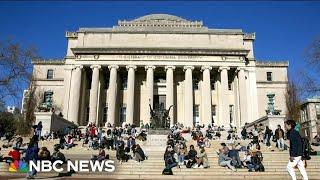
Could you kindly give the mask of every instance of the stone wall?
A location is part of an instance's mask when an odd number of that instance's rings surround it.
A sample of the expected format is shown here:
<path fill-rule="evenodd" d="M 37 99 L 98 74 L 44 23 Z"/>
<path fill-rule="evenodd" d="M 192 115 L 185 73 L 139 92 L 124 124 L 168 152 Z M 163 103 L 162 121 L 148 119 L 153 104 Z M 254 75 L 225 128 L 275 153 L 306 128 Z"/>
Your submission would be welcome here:
<path fill-rule="evenodd" d="M 69 121 L 59 116 L 54 113 L 50 112 L 35 112 L 36 120 L 35 124 L 38 124 L 41 120 L 43 127 L 42 134 L 44 134 L 47 132 L 56 131 L 60 131 L 69 126 L 73 127 L 78 125 L 76 125 Z"/>

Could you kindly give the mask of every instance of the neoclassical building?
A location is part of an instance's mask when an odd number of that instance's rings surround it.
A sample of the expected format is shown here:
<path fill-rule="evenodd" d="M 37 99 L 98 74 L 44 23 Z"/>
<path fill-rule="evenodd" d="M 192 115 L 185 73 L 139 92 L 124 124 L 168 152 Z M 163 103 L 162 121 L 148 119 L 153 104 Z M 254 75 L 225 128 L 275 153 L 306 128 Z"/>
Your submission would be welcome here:
<path fill-rule="evenodd" d="M 149 104 L 155 109 L 172 107 L 170 111 L 171 124 L 178 122 L 190 127 L 196 123 L 205 124 L 212 124 L 228 126 L 232 124 L 238 127 L 267 115 L 270 111 L 285 115 L 286 109 L 284 95 L 287 82 L 287 75 L 288 61 L 268 61 L 255 59 L 253 45 L 255 38 L 255 33 L 245 33 L 240 29 L 221 29 L 209 28 L 203 25 L 202 21 L 190 21 L 176 16 L 164 14 L 153 14 L 130 20 L 118 21 L 117 25 L 111 28 L 81 28 L 74 32 L 66 32 L 68 46 L 64 60 L 45 60 L 33 61 L 36 91 L 40 96 L 39 104 L 50 101 L 57 111 L 61 111 L 64 118 L 80 125 L 87 125 L 90 121 L 97 124 L 114 123 L 118 125 L 123 122 L 138 124 L 150 122 L 150 115 Z"/>

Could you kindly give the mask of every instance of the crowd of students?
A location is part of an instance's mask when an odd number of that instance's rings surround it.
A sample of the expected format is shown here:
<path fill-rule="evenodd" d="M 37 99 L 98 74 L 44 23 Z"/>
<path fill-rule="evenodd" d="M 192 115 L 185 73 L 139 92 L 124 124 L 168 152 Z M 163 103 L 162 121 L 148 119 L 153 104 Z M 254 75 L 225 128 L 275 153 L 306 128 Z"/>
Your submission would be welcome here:
<path fill-rule="evenodd" d="M 116 157 L 121 163 L 126 162 L 130 159 L 134 159 L 137 163 L 146 160 L 148 157 L 146 153 L 136 141 L 135 138 L 144 141 L 147 139 L 147 134 L 145 129 L 138 132 L 135 126 L 124 124 L 123 127 L 117 127 L 109 125 L 105 131 L 101 128 L 97 128 L 95 124 L 91 123 L 87 126 L 83 134 L 79 128 L 66 127 L 63 131 L 54 133 L 54 132 L 42 134 L 42 123 L 40 122 L 32 127 L 34 131 L 33 136 L 28 143 L 23 143 L 23 137 L 12 138 L 14 139 L 7 144 L 2 146 L 5 148 L 12 146 L 12 150 L 8 154 L 8 156 L 2 155 L 0 150 L 0 160 L 9 163 L 22 160 L 29 164 L 29 161 L 46 160 L 54 161 L 59 160 L 66 162 L 66 158 L 60 149 L 65 149 L 67 150 L 76 146 L 76 142 L 82 142 L 82 147 L 95 150 L 99 150 L 97 155 L 92 155 L 91 160 L 96 161 L 102 161 L 110 158 L 109 154 L 106 153 L 105 150 L 112 150 L 116 151 Z M 53 140 L 52 139 L 59 138 L 58 144 L 54 144 L 53 152 L 50 152 L 46 146 L 39 148 L 39 141 Z M 34 169 L 28 173 L 26 178 L 34 178 L 37 172 Z M 13 142 L 13 144 L 9 144 Z"/>
<path fill-rule="evenodd" d="M 163 174 L 173 174 L 171 169 L 175 167 L 182 168 L 182 167 L 189 168 L 209 168 L 210 166 L 207 154 L 205 149 L 210 147 L 209 141 L 205 142 L 204 140 L 202 130 L 201 132 L 202 127 L 195 127 L 191 132 L 192 139 L 196 144 L 199 150 L 197 151 L 194 145 L 190 145 L 188 149 L 186 145 L 187 141 L 183 138 L 182 131 L 173 131 L 172 134 L 168 135 L 167 146 L 165 150 L 164 157 L 165 169 L 163 170 Z M 262 154 L 259 143 L 253 144 L 246 147 L 239 144 L 241 143 L 236 144 L 232 143 L 229 148 L 226 143 L 221 143 L 221 147 L 217 151 L 218 158 L 218 162 L 217 162 L 219 166 L 228 168 L 234 171 L 237 171 L 237 168 L 248 168 L 248 171 L 264 171 L 264 167 L 262 163 L 263 159 Z M 245 151 L 245 155 L 242 161 L 239 155 L 240 151 Z"/>
<path fill-rule="evenodd" d="M 146 153 L 136 141 L 136 139 L 144 141 L 147 139 L 146 128 L 138 132 L 135 126 L 125 124 L 121 127 L 116 127 L 108 124 L 106 131 L 102 128 L 98 128 L 95 124 L 91 123 L 87 126 L 83 134 L 80 129 L 74 129 L 70 128 L 64 131 L 64 133 L 56 134 L 60 139 L 58 144 L 55 143 L 52 154 L 47 147 L 39 147 L 38 142 L 45 139 L 42 134 L 42 124 L 41 122 L 34 126 L 34 135 L 27 144 L 23 143 L 23 138 L 18 137 L 7 157 L 0 156 L 0 161 L 12 162 L 21 160 L 21 154 L 25 153 L 24 161 L 49 160 L 54 161 L 59 160 L 66 161 L 65 156 L 60 151 L 60 149 L 70 149 L 77 145 L 74 142 L 82 140 L 82 147 L 89 149 L 99 150 L 98 154 L 92 156 L 91 160 L 102 161 L 111 157 L 104 150 L 116 150 L 116 158 L 122 163 L 132 159 L 138 162 L 145 161 L 148 157 Z M 260 143 L 263 143 L 270 148 L 271 144 L 271 139 L 275 142 L 280 151 L 285 150 L 284 139 L 287 137 L 290 141 L 290 161 L 287 168 L 289 173 L 294 177 L 292 169 L 294 164 L 301 168 L 301 160 L 302 152 L 295 150 L 300 148 L 301 144 L 296 144 L 301 138 L 298 131 L 293 131 L 295 124 L 286 122 L 286 126 L 287 136 L 279 125 L 273 133 L 268 126 L 258 125 L 254 125 L 254 128 L 248 133 L 245 127 L 241 132 L 242 139 L 253 139 L 247 146 L 242 146 L 234 142 L 239 138 L 235 135 L 237 131 L 234 127 L 228 131 L 229 134 L 227 138 L 233 140 L 228 146 L 226 143 L 221 143 L 221 147 L 217 150 L 218 160 L 217 165 L 236 171 L 239 168 L 248 168 L 248 171 L 264 171 L 263 160 Z M 172 168 L 176 167 L 181 168 L 211 168 L 206 151 L 211 145 L 210 140 L 221 137 L 221 131 L 225 130 L 219 127 L 207 126 L 197 126 L 192 129 L 184 129 L 182 125 L 176 124 L 171 128 L 172 132 L 167 138 L 167 146 L 165 150 L 164 157 L 165 168 L 162 174 L 172 174 Z M 187 148 L 187 142 L 183 136 L 183 133 L 189 133 L 196 145 L 191 145 Z M 33 178 L 36 173 L 34 169 L 28 173 L 28 178 Z M 246 152 L 242 160 L 239 155 L 240 151 Z M 304 177 L 307 175 L 301 170 Z M 52 135 L 53 140 L 56 135 Z"/>

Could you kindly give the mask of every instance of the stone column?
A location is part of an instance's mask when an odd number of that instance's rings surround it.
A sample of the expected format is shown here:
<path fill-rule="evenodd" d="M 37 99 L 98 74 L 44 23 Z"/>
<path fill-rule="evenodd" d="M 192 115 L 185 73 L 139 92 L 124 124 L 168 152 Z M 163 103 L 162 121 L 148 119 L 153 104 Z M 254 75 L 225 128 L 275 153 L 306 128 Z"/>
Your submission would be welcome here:
<path fill-rule="evenodd" d="M 117 69 L 120 67 L 117 65 L 111 65 L 109 66 L 108 67 L 110 72 L 109 85 L 108 92 L 108 96 L 107 100 L 108 102 L 107 123 L 109 122 L 112 126 L 115 122 L 116 113 L 115 111 L 116 107 L 117 91 Z"/>
<path fill-rule="evenodd" d="M 71 79 L 72 72 L 72 68 L 68 67 L 69 68 L 64 68 L 65 73 L 64 78 L 64 94 L 63 111 L 63 115 L 65 119 L 69 119 L 69 111 L 70 95 Z"/>
<path fill-rule="evenodd" d="M 221 84 L 220 89 L 221 87 L 220 92 L 221 92 L 219 98 L 220 99 L 219 101 L 221 104 L 219 112 L 221 117 L 219 119 L 223 121 L 221 123 L 220 121 L 220 126 L 222 125 L 225 127 L 229 127 L 230 121 L 229 107 L 228 88 L 228 70 L 231 68 L 227 67 L 221 67 L 219 68 L 220 74 Z"/>
<path fill-rule="evenodd" d="M 153 91 L 154 81 L 154 69 L 157 67 L 153 66 L 145 66 L 145 68 L 147 72 L 146 82 L 148 95 L 147 97 L 148 99 L 148 103 L 150 103 L 151 107 L 153 108 L 153 100 L 154 92 L 153 94 L 154 89 Z M 150 123 L 150 115 L 147 117 L 149 117 L 146 121 L 146 123 Z M 145 108 L 149 109 L 149 104 L 147 104 L 146 104 Z M 148 114 L 150 114 L 149 111 Z"/>
<path fill-rule="evenodd" d="M 249 88 L 250 94 L 250 101 L 252 113 L 251 116 L 251 120 L 250 120 L 247 122 L 252 122 L 258 119 L 258 99 L 257 90 L 256 77 L 256 73 L 255 68 L 252 68 L 248 70 L 249 81 L 249 85 L 250 89 Z"/>
<path fill-rule="evenodd" d="M 185 75 L 184 88 L 184 102 L 185 100 L 184 109 L 184 126 L 187 127 L 193 127 L 193 91 L 192 70 L 195 68 L 192 66 L 184 66 Z"/>
<path fill-rule="evenodd" d="M 132 65 L 128 66 L 126 66 L 126 67 L 128 71 L 128 76 L 127 81 L 128 79 L 127 88 L 127 98 L 126 96 L 127 100 L 126 119 L 126 123 L 133 124 L 134 114 L 134 101 L 135 93 L 134 95 L 135 87 L 135 71 L 137 67 Z"/>
<path fill-rule="evenodd" d="M 204 66 L 200 68 L 203 73 L 203 75 L 202 88 L 201 86 L 202 92 L 202 99 L 201 97 L 202 104 L 202 108 L 201 108 L 203 113 L 202 118 L 200 124 L 205 124 L 206 126 L 212 123 L 212 117 L 211 106 L 212 108 L 211 100 L 212 102 L 211 93 L 211 85 L 210 74 L 210 70 L 213 68 L 209 66 Z"/>
<path fill-rule="evenodd" d="M 76 65 L 72 72 L 72 76 L 70 93 L 71 97 L 70 98 L 70 111 L 69 120 L 75 123 L 78 123 L 79 117 L 80 98 L 81 86 L 81 77 L 83 66 L 81 65 Z"/>
<path fill-rule="evenodd" d="M 101 69 L 101 66 L 99 65 L 93 65 L 89 67 L 92 69 L 92 75 L 91 88 L 90 92 L 89 109 L 89 123 L 95 123 L 97 120 L 97 115 L 98 97 L 99 79 L 99 69 Z"/>
<path fill-rule="evenodd" d="M 245 77 L 244 68 L 238 68 L 238 79 L 239 89 L 240 107 L 240 126 L 243 126 L 245 122 L 249 121 L 248 120 L 248 114 L 247 107 L 248 109 L 247 98 L 246 81 Z"/>
<path fill-rule="evenodd" d="M 171 127 L 174 123 L 174 108 L 175 110 L 174 103 L 174 76 L 173 71 L 175 70 L 175 66 L 165 66 L 166 74 L 166 92 L 167 90 L 166 97 L 166 109 L 169 109 L 171 105 L 172 106 L 169 113 L 170 121 L 170 125 Z"/>

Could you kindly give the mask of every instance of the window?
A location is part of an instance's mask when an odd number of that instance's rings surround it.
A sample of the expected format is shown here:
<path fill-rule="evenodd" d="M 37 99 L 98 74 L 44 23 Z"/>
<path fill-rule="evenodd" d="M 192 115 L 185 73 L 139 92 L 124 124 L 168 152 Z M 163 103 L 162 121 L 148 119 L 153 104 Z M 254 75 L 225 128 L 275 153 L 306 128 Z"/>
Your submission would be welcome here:
<path fill-rule="evenodd" d="M 316 112 L 317 120 L 320 120 L 320 104 L 318 104 L 314 107 L 316 107 Z"/>
<path fill-rule="evenodd" d="M 199 105 L 194 105 L 193 112 L 193 117 L 194 115 L 193 120 L 193 125 L 197 125 L 199 122 Z"/>
<path fill-rule="evenodd" d="M 199 117 L 199 105 L 195 105 L 194 108 L 194 115 L 195 117 Z"/>
<path fill-rule="evenodd" d="M 121 124 L 126 121 L 126 106 L 124 103 L 120 108 L 120 124 Z"/>
<path fill-rule="evenodd" d="M 234 106 L 233 105 L 229 105 L 229 109 L 230 119 L 230 124 L 233 124 L 234 118 L 234 114 L 233 116 L 234 112 Z"/>
<path fill-rule="evenodd" d="M 105 84 L 104 89 L 108 89 L 109 87 L 109 78 L 104 78 L 104 82 Z"/>
<path fill-rule="evenodd" d="M 307 120 L 307 109 L 305 108 L 301 110 L 301 122 L 306 122 Z"/>
<path fill-rule="evenodd" d="M 272 81 L 272 72 L 267 72 L 267 81 Z"/>
<path fill-rule="evenodd" d="M 216 105 L 212 105 L 212 116 L 216 116 Z"/>
<path fill-rule="evenodd" d="M 53 71 L 54 73 L 53 69 L 48 69 L 47 74 L 47 79 L 53 79 Z"/>
<path fill-rule="evenodd" d="M 211 90 L 215 90 L 215 80 L 211 79 Z"/>
<path fill-rule="evenodd" d="M 121 90 L 127 90 L 127 78 L 122 78 L 121 81 Z"/>
<path fill-rule="evenodd" d="M 199 88 L 199 79 L 193 79 L 193 86 L 194 90 L 198 90 Z"/>
<path fill-rule="evenodd" d="M 104 123 L 107 122 L 107 118 L 108 106 L 106 106 L 105 108 L 104 106 L 103 113 L 103 121 Z"/>
<path fill-rule="evenodd" d="M 228 90 L 231 91 L 233 90 L 232 86 L 233 87 L 232 85 L 234 84 L 230 81 L 228 81 Z"/>

